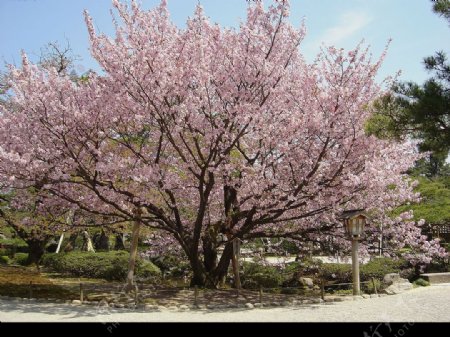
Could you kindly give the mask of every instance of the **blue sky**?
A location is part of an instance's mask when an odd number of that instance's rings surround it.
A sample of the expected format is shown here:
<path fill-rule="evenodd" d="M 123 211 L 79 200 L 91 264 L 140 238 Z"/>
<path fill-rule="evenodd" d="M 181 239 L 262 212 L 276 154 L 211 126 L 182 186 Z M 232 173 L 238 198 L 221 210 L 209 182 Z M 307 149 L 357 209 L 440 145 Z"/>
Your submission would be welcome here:
<path fill-rule="evenodd" d="M 298 26 L 305 17 L 308 34 L 301 48 L 307 59 L 312 60 L 319 50 L 322 42 L 349 49 L 353 47 L 363 39 L 370 45 L 374 56 L 378 56 L 384 48 L 389 38 L 393 39 L 386 59 L 380 73 L 380 78 L 402 71 L 401 79 L 422 82 L 429 76 L 422 66 L 423 57 L 431 55 L 436 51 L 443 50 L 450 53 L 449 37 L 450 29 L 446 21 L 432 12 L 430 0 L 291 0 L 291 22 Z M 99 68 L 88 52 L 88 36 L 82 13 L 83 9 L 87 9 L 93 17 L 97 29 L 108 34 L 113 34 L 109 11 L 111 4 L 110 0 L 0 0 L 0 68 L 4 68 L 4 62 L 19 64 L 21 48 L 25 50 L 32 60 L 36 60 L 41 47 L 51 41 L 70 42 L 72 50 L 83 59 L 77 62 L 79 70 Z M 206 14 L 214 21 L 224 26 L 236 26 L 241 18 L 245 18 L 246 0 L 168 0 L 171 17 L 177 25 L 183 26 L 187 17 L 191 16 L 198 1 L 204 6 Z M 158 4 L 160 0 L 141 0 L 145 8 L 150 8 Z"/>

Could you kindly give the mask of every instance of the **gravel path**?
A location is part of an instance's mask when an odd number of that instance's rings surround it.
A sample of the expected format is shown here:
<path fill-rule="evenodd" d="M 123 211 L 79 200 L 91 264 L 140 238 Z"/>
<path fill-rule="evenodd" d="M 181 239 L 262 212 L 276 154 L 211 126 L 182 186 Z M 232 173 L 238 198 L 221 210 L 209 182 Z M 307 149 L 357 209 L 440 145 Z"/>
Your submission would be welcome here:
<path fill-rule="evenodd" d="M 389 296 L 351 301 L 326 303 L 293 307 L 284 307 L 265 309 L 231 309 L 220 311 L 197 311 L 175 312 L 169 310 L 156 312 L 132 311 L 128 310 L 59 304 L 33 302 L 13 300 L 0 300 L 0 321 L 15 322 L 81 322 L 98 322 L 105 323 L 105 327 L 111 329 L 115 327 L 115 322 L 215 322 L 307 322 L 311 321 L 330 322 L 354 322 L 358 321 L 373 322 L 379 321 L 390 322 L 417 322 L 421 321 L 438 322 L 450 322 L 450 284 L 427 287 L 417 288 L 399 295 Z"/>

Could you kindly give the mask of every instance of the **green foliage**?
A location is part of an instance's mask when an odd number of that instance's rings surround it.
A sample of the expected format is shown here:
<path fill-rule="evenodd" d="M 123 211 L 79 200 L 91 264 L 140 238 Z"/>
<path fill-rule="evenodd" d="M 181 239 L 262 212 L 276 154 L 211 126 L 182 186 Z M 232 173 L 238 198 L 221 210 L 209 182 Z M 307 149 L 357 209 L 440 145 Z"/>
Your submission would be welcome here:
<path fill-rule="evenodd" d="M 372 280 L 372 278 L 382 280 L 384 276 L 389 273 L 398 273 L 403 269 L 408 268 L 408 262 L 402 259 L 382 258 L 376 258 L 366 264 L 360 265 L 360 277 L 363 282 Z M 323 263 L 319 269 L 319 276 L 329 282 L 342 283 L 352 283 L 352 268 L 351 264 Z M 369 292 L 373 290 L 373 286 L 369 285 L 367 291 Z"/>
<path fill-rule="evenodd" d="M 296 244 L 292 241 L 287 240 L 283 240 L 283 241 L 281 244 L 281 248 L 289 254 L 294 255 L 296 255 L 298 252 L 299 254 L 299 249 Z"/>
<path fill-rule="evenodd" d="M 426 266 L 424 271 L 427 273 L 435 273 L 446 272 L 449 265 L 449 263 L 444 259 L 434 259 Z M 417 272 L 417 276 L 421 273 Z"/>
<path fill-rule="evenodd" d="M 55 254 L 45 254 L 42 260 L 42 264 L 46 267 L 58 272 L 80 277 L 95 278 L 102 278 L 108 280 L 116 280 L 121 281 L 126 278 L 129 257 L 129 253 L 124 251 L 113 251 L 111 252 L 102 252 L 98 253 L 84 252 L 75 252 Z M 159 277 L 161 273 L 158 267 L 147 261 L 137 260 L 136 275 L 139 278 Z"/>
<path fill-rule="evenodd" d="M 318 275 L 320 272 L 322 265 L 323 267 L 323 262 L 320 260 L 313 259 L 309 258 L 307 258 L 300 261 L 296 262 L 293 263 L 291 268 L 294 268 L 294 264 L 297 264 L 297 272 L 298 272 L 300 276 L 311 276 Z"/>
<path fill-rule="evenodd" d="M 160 256 L 156 258 L 151 258 L 151 262 L 159 268 L 165 274 L 170 277 L 180 277 L 186 274 L 190 271 L 190 266 L 189 262 L 180 258 L 176 256 L 170 255 Z"/>
<path fill-rule="evenodd" d="M 338 283 L 347 283 L 352 282 L 352 269 L 350 264 L 327 263 L 323 263 L 320 268 L 319 274 L 321 278 L 330 281 L 335 281 Z"/>
<path fill-rule="evenodd" d="M 8 255 L 12 256 L 14 253 L 19 252 L 25 253 L 28 252 L 28 247 L 27 243 L 23 240 L 19 238 L 13 238 L 9 239 L 0 239 L 0 246 L 5 248 L 2 249 L 6 249 L 7 253 L 6 255 Z"/>
<path fill-rule="evenodd" d="M 25 266 L 27 264 L 28 254 L 29 253 L 16 253 L 14 256 L 14 262 L 17 264 Z"/>
<path fill-rule="evenodd" d="M 431 152 L 427 159 L 419 161 L 415 170 L 415 174 L 424 174 L 431 176 L 449 174 L 449 165 L 445 163 L 450 147 L 450 65 L 444 52 L 438 52 L 433 56 L 425 58 L 424 63 L 427 70 L 432 73 L 432 77 L 421 85 L 411 82 L 397 83 L 392 87 L 394 94 L 388 94 L 374 102 L 371 116 L 365 125 L 366 133 L 384 139 L 405 139 L 410 137 L 419 140 L 419 150 L 423 152 Z M 441 9 L 443 14 L 448 16 L 448 0 L 439 0 Z M 446 8 L 442 7 L 444 2 L 447 2 Z"/>
<path fill-rule="evenodd" d="M 138 265 L 137 272 L 137 276 L 141 281 L 144 280 L 151 280 L 158 279 L 161 275 L 161 271 L 157 266 L 152 263 L 148 261 L 141 261 L 143 262 Z"/>
<path fill-rule="evenodd" d="M 372 135 L 380 139 L 389 139 L 400 140 L 403 136 L 403 125 L 406 121 L 402 115 L 401 110 L 396 101 L 394 95 L 386 95 L 374 101 L 372 106 L 373 112 L 372 114 L 366 122 L 364 127 L 366 134 L 370 136 Z"/>
<path fill-rule="evenodd" d="M 441 16 L 442 16 L 450 22 L 450 1 L 448 0 L 432 0 L 434 12 Z"/>
<path fill-rule="evenodd" d="M 366 264 L 361 265 L 360 269 L 361 281 L 369 281 L 373 278 L 377 279 L 382 280 L 386 274 L 393 273 L 398 273 L 402 270 L 408 267 L 408 263 L 405 259 L 381 258 L 376 258 Z"/>
<path fill-rule="evenodd" d="M 415 189 L 415 191 L 420 193 L 422 198 L 421 202 L 409 205 L 402 206 L 396 209 L 395 214 L 396 215 L 409 210 L 413 210 L 415 220 L 424 219 L 426 223 L 437 224 L 442 224 L 450 222 L 450 202 L 450 176 L 445 176 L 432 179 L 422 177 L 418 177 L 419 184 Z"/>
<path fill-rule="evenodd" d="M 419 278 L 413 282 L 414 285 L 419 286 L 429 286 L 430 284 L 429 282 L 421 278 Z"/>
<path fill-rule="evenodd" d="M 247 289 L 257 289 L 261 286 L 264 288 L 275 288 L 280 286 L 282 282 L 282 276 L 279 270 L 272 266 L 264 266 L 259 264 L 253 263 L 244 262 L 243 266 L 244 271 L 241 277 L 241 282 L 243 287 Z"/>
<path fill-rule="evenodd" d="M 336 289 L 338 290 L 329 289 L 328 291 L 332 293 L 334 295 L 351 295 L 353 294 L 353 290 L 351 289 Z"/>
<path fill-rule="evenodd" d="M 6 265 L 10 263 L 11 262 L 9 257 L 7 256 L 0 256 L 0 264 L 2 264 Z"/>
<path fill-rule="evenodd" d="M 362 287 L 362 291 L 365 293 L 370 294 L 375 294 L 375 288 L 376 286 L 377 293 L 381 290 L 382 286 L 382 284 L 381 280 L 377 279 L 372 280 L 374 281 L 370 280 L 368 283 L 364 283 Z M 375 287 L 374 288 L 374 284 L 375 282 Z"/>

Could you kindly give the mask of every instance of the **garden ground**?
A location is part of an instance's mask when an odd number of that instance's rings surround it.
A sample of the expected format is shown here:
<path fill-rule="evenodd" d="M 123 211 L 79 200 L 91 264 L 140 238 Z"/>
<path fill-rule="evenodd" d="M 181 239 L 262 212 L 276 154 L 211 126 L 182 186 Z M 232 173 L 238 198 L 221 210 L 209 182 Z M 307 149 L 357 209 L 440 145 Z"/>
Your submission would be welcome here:
<path fill-rule="evenodd" d="M 85 306 L 77 306 L 66 304 L 43 303 L 30 301 L 6 300 L 0 300 L 0 322 L 22 322 L 26 321 L 41 322 L 98 322 L 105 323 L 105 329 L 114 329 L 114 322 L 205 322 L 209 321 L 234 322 L 307 322 L 311 321 L 324 322 L 355 322 L 359 321 L 372 322 L 382 321 L 387 322 L 450 322 L 450 284 L 443 284 L 434 286 L 416 288 L 410 291 L 397 295 L 351 301 L 314 304 L 292 307 L 284 307 L 265 309 L 250 309 L 200 310 L 180 312 L 174 312 L 169 310 L 146 312 L 138 310 L 131 310 Z"/>

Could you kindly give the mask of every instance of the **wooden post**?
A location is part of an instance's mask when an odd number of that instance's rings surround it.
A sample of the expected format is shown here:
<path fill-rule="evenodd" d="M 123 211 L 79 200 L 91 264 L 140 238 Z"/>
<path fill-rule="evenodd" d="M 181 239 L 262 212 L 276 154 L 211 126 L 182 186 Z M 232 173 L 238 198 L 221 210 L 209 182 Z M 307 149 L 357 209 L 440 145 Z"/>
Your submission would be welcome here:
<path fill-rule="evenodd" d="M 372 281 L 374 289 L 374 293 L 377 295 L 378 295 L 377 290 L 376 283 L 375 282 L 375 278 L 372 278 Z"/>
<path fill-rule="evenodd" d="M 232 242 L 233 246 L 232 262 L 232 266 L 234 275 L 235 286 L 237 290 L 237 296 L 239 296 L 239 291 L 241 287 L 240 277 L 239 272 L 239 261 L 240 247 L 240 243 L 239 238 L 234 238 Z"/>
<path fill-rule="evenodd" d="M 263 289 L 261 285 L 260 284 L 259 293 L 259 301 L 262 305 L 262 303 Z"/>
<path fill-rule="evenodd" d="M 325 280 L 322 279 L 321 282 L 321 287 L 320 285 L 321 291 L 321 299 L 324 300 L 324 290 Z"/>
<path fill-rule="evenodd" d="M 138 287 L 135 283 L 135 305 L 137 308 L 138 304 L 138 300 L 139 302 L 138 295 Z"/>
<path fill-rule="evenodd" d="M 60 251 L 61 247 L 64 237 L 64 231 L 63 231 L 60 237 L 57 248 L 55 253 L 58 254 Z"/>
<path fill-rule="evenodd" d="M 29 286 L 29 299 L 31 299 L 33 295 L 32 288 L 32 281 L 30 281 Z"/>
<path fill-rule="evenodd" d="M 141 208 L 134 208 L 134 214 L 135 218 L 132 230 L 132 234 L 130 251 L 130 255 L 128 265 L 128 269 L 125 290 L 127 293 L 131 292 L 135 283 L 134 280 L 134 271 L 137 258 L 138 246 L 138 242 L 141 225 Z"/>
<path fill-rule="evenodd" d="M 194 305 L 197 306 L 198 304 L 198 287 L 196 284 L 194 287 Z"/>
<path fill-rule="evenodd" d="M 353 295 L 360 295 L 360 283 L 359 266 L 358 249 L 359 243 L 357 239 L 353 238 L 352 241 L 352 267 L 353 287 Z"/>
<path fill-rule="evenodd" d="M 83 285 L 84 284 L 80 283 L 80 300 L 83 304 L 84 296 Z"/>

